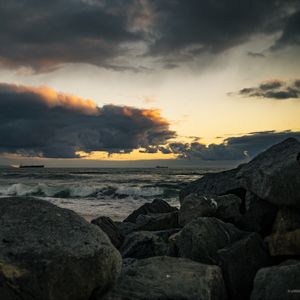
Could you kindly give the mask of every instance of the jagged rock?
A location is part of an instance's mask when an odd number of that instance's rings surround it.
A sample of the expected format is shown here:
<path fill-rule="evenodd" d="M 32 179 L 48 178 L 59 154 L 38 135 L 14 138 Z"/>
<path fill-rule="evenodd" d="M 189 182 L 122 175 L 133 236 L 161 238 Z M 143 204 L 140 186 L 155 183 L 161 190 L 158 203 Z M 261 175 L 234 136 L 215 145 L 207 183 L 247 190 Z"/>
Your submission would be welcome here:
<path fill-rule="evenodd" d="M 164 230 L 168 229 L 177 228 L 179 227 L 178 220 L 178 211 L 174 211 L 174 212 L 167 213 L 153 214 L 143 215 L 139 215 L 136 220 L 137 230 L 152 231 Z"/>
<path fill-rule="evenodd" d="M 298 230 L 290 231 L 285 233 L 279 234 L 276 233 L 269 236 L 264 239 L 267 243 L 271 256 L 289 256 L 300 255 L 300 229 L 296 229 Z"/>
<path fill-rule="evenodd" d="M 295 260 L 291 261 L 287 261 L 277 266 L 269 267 L 260 269 L 257 273 L 255 277 L 254 283 L 254 287 L 253 291 L 251 295 L 251 300 L 296 300 L 300 298 L 300 294 L 299 290 L 300 284 L 300 261 Z"/>
<path fill-rule="evenodd" d="M 201 196 L 195 193 L 192 193 L 185 198 L 182 202 L 179 213 L 179 225 L 183 226 L 198 217 L 216 217 L 224 221 L 233 223 L 240 218 L 241 213 L 240 212 L 241 202 L 242 202 L 240 198 L 233 194 L 231 194 L 220 196 Z"/>
<path fill-rule="evenodd" d="M 250 192 L 246 192 L 246 210 L 245 214 L 241 215 L 239 219 L 235 223 L 238 227 L 244 230 L 249 231 L 258 232 L 264 236 L 270 233 L 272 225 L 276 217 L 277 212 L 278 208 L 274 205 L 270 203 L 259 198 Z"/>
<path fill-rule="evenodd" d="M 276 218 L 273 225 L 272 230 L 273 233 L 280 233 L 278 234 L 284 233 L 298 229 L 300 229 L 300 211 L 293 208 L 283 207 L 281 208 L 280 208 L 276 216 Z"/>
<path fill-rule="evenodd" d="M 161 238 L 165 241 L 168 242 L 170 237 L 175 234 L 177 233 L 182 229 L 180 228 L 175 228 L 171 229 L 163 230 L 152 232 L 156 235 Z"/>
<path fill-rule="evenodd" d="M 182 227 L 183 226 L 198 217 L 208 217 L 213 216 L 216 214 L 217 208 L 217 204 L 215 200 L 211 197 L 201 196 L 196 193 L 192 193 L 185 197 L 181 204 L 181 206 L 179 212 L 179 223 Z"/>
<path fill-rule="evenodd" d="M 176 232 L 178 233 L 175 233 L 170 236 L 169 237 L 168 241 L 169 247 L 169 255 L 172 256 L 176 256 L 177 258 L 178 254 L 178 242 L 180 234 L 180 232 Z"/>
<path fill-rule="evenodd" d="M 113 245 L 117 248 L 119 248 L 121 245 L 123 241 L 123 237 L 120 230 L 119 229 L 109 217 L 101 216 L 91 221 L 92 224 L 96 225 L 102 229 L 107 235 L 110 239 Z"/>
<path fill-rule="evenodd" d="M 215 216 L 220 219 L 226 222 L 228 222 L 235 223 L 240 217 L 241 216 L 240 209 L 242 202 L 240 198 L 233 194 L 227 194 L 229 195 L 218 196 L 216 199 L 217 206 L 217 210 Z"/>
<path fill-rule="evenodd" d="M 114 282 L 119 273 L 121 266 L 121 258 L 119 252 L 115 249 L 106 235 L 97 227 L 88 223 L 82 218 L 70 210 L 60 208 L 46 201 L 23 197 L 1 198 L 0 204 L 0 299 L 10 300 L 55 299 L 65 300 L 69 299 L 84 300 L 88 299 L 96 288 L 101 296 Z"/>
<path fill-rule="evenodd" d="M 192 193 L 197 193 L 198 195 L 209 196 L 215 196 L 229 194 L 234 194 L 243 199 L 245 194 L 245 191 L 236 177 L 241 167 L 240 165 L 238 168 L 230 170 L 217 173 L 210 173 L 206 174 L 201 178 L 193 182 L 183 189 L 180 193 L 180 202 L 182 203 L 183 199 L 188 195 Z"/>
<path fill-rule="evenodd" d="M 290 206 L 300 206 L 300 142 L 294 138 L 289 138 L 278 144 L 273 146 L 253 159 L 253 160 L 241 168 L 238 175 L 244 188 L 245 188 L 262 199 L 279 206 L 283 205 Z"/>
<path fill-rule="evenodd" d="M 263 241 L 257 233 L 251 233 L 242 239 L 237 241 L 230 245 L 218 251 L 218 260 L 223 272 L 225 283 L 227 287 L 228 295 L 231 300 L 249 299 L 253 286 L 253 282 L 256 272 L 261 268 L 270 265 L 271 260 L 266 247 Z"/>
<path fill-rule="evenodd" d="M 135 258 L 139 259 L 146 258 L 154 256 L 167 255 L 169 251 L 169 247 L 167 242 L 153 232 L 143 231 L 140 231 L 129 234 L 131 235 L 126 236 L 125 241 L 120 249 L 121 255 L 122 253 L 123 258 Z"/>
<path fill-rule="evenodd" d="M 129 234 L 137 230 L 138 228 L 136 224 L 131 222 L 117 222 L 115 223 L 123 237 L 124 237 Z"/>
<path fill-rule="evenodd" d="M 154 257 L 151 258 L 139 260 L 125 268 L 116 286 L 103 298 L 99 297 L 91 300 L 98 300 L 102 299 L 107 300 L 156 300 L 161 299 L 168 300 L 195 300 L 199 299 L 204 300 L 226 300 L 227 298 L 221 271 L 219 267 L 201 264 L 187 259 L 168 257 Z"/>
<path fill-rule="evenodd" d="M 159 199 L 154 199 L 152 203 L 147 203 L 143 205 L 139 208 L 131 213 L 124 221 L 124 222 L 128 222 L 135 223 L 138 216 L 141 215 L 145 215 L 159 213 L 167 213 L 175 211 L 179 210 L 178 209 L 169 205 L 168 203 L 163 200 Z"/>
<path fill-rule="evenodd" d="M 196 261 L 209 264 L 218 264 L 217 251 L 223 248 L 241 238 L 245 233 L 229 223 L 225 223 L 215 218 L 208 218 L 204 217 L 202 218 L 198 218 L 186 225 L 180 232 L 178 240 L 177 239 L 178 255 L 181 257 L 189 258 Z"/>

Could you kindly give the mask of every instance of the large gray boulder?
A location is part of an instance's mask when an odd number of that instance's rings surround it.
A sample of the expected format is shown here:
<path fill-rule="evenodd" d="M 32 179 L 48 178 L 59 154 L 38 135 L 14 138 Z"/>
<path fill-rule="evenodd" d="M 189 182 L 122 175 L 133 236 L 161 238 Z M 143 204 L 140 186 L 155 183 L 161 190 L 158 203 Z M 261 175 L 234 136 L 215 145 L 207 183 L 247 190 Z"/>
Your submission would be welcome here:
<path fill-rule="evenodd" d="M 101 216 L 97 218 L 92 220 L 91 223 L 97 226 L 103 230 L 107 235 L 110 239 L 113 245 L 117 248 L 118 248 L 122 245 L 124 237 L 123 236 L 120 230 L 112 220 L 108 217 L 104 216 Z"/>
<path fill-rule="evenodd" d="M 237 196 L 233 194 L 229 194 L 221 196 L 201 196 L 196 193 L 192 193 L 185 197 L 181 204 L 179 215 L 179 224 L 183 226 L 195 219 L 199 217 L 216 217 L 224 221 L 233 223 L 238 220 L 239 220 L 241 215 L 240 210 L 242 203 L 241 199 Z"/>
<path fill-rule="evenodd" d="M 219 267 L 201 264 L 187 259 L 168 257 L 154 257 L 146 259 L 139 260 L 125 267 L 117 284 L 104 298 L 98 297 L 93 298 L 92 300 L 98 300 L 102 299 L 109 300 L 176 300 L 226 300 L 227 298 L 221 271 Z"/>
<path fill-rule="evenodd" d="M 241 216 L 241 212 L 242 200 L 237 196 L 233 194 L 229 194 L 225 195 L 216 197 L 217 209 L 215 216 L 225 222 L 236 223 L 238 219 L 239 220 Z"/>
<path fill-rule="evenodd" d="M 201 178 L 191 183 L 184 188 L 180 193 L 180 202 L 182 203 L 187 195 L 192 193 L 196 193 L 203 196 L 212 196 L 212 197 L 220 195 L 230 194 L 234 194 L 238 196 L 242 199 L 244 198 L 245 192 L 244 188 L 241 185 L 237 176 L 237 175 L 241 167 L 240 165 L 239 167 L 234 169 L 216 173 L 210 173 L 206 174 Z"/>
<path fill-rule="evenodd" d="M 261 268 L 270 265 L 271 261 L 267 248 L 263 241 L 257 233 L 251 233 L 242 239 L 237 241 L 230 245 L 218 251 L 219 266 L 221 266 L 229 297 L 232 300 L 249 299 L 253 286 L 253 282 L 256 272 Z"/>
<path fill-rule="evenodd" d="M 238 227 L 244 230 L 253 232 L 257 232 L 264 236 L 269 234 L 272 230 L 272 226 L 275 220 L 278 209 L 276 206 L 266 201 L 261 199 L 252 193 L 247 191 L 245 199 L 246 203 L 246 210 L 244 214 L 240 216 L 240 217 L 235 223 Z"/>
<path fill-rule="evenodd" d="M 121 254 L 122 254 L 123 258 L 135 258 L 139 259 L 146 258 L 154 256 L 168 255 L 169 249 L 168 243 L 163 238 L 156 234 L 152 232 L 144 231 L 140 231 L 129 234 L 126 238 L 120 250 Z"/>
<path fill-rule="evenodd" d="M 265 268 L 260 269 L 257 273 L 255 277 L 254 283 L 254 287 L 253 291 L 251 295 L 251 300 L 298 300 L 300 297 L 300 261 L 293 260 L 291 261 L 287 261 L 277 266 Z"/>
<path fill-rule="evenodd" d="M 174 212 L 167 213 L 153 214 L 143 215 L 139 215 L 136 220 L 136 226 L 137 224 L 136 230 L 151 231 L 165 230 L 179 227 L 178 218 L 178 211 L 174 211 Z"/>
<path fill-rule="evenodd" d="M 272 232 L 281 234 L 284 233 L 298 229 L 300 229 L 300 211 L 293 208 L 283 207 L 279 209 L 272 227 Z"/>
<path fill-rule="evenodd" d="M 182 227 L 188 223 L 198 217 L 210 217 L 215 216 L 217 209 L 217 203 L 213 197 L 205 196 L 198 195 L 197 193 L 191 193 L 184 198 L 184 201 L 182 201 L 181 206 L 179 212 L 179 223 Z"/>
<path fill-rule="evenodd" d="M 276 233 L 266 237 L 265 240 L 268 246 L 271 256 L 299 256 L 300 252 L 300 228 L 295 230 L 283 233 Z"/>
<path fill-rule="evenodd" d="M 218 256 L 217 254 L 218 250 L 223 248 L 243 237 L 245 233 L 237 228 L 232 224 L 223 222 L 215 218 L 200 217 L 189 223 L 180 231 L 179 236 L 176 240 L 176 244 L 178 249 L 178 255 L 181 257 L 189 258 L 193 260 L 208 264 L 218 264 Z"/>
<path fill-rule="evenodd" d="M 292 206 L 300 206 L 300 142 L 294 138 L 289 138 L 278 144 L 273 146 L 256 157 L 250 162 L 241 168 L 238 175 L 244 188 L 250 191 L 257 196 L 269 202 L 279 206 L 283 205 Z"/>
<path fill-rule="evenodd" d="M 118 252 L 113 246 L 107 236 L 97 227 L 88 223 L 82 218 L 70 210 L 59 208 L 54 205 L 42 200 L 17 197 L 19 198 L 0 198 L 0 298 L 7 300 L 30 300 L 34 299 L 53 300 L 72 300 L 87 300 L 96 289 L 100 295 L 111 287 L 119 273 L 121 266 L 121 258 Z"/>
<path fill-rule="evenodd" d="M 139 215 L 145 215 L 159 213 L 167 213 L 175 211 L 179 210 L 178 209 L 169 205 L 168 203 L 163 200 L 159 199 L 154 199 L 151 203 L 147 203 L 143 205 L 136 210 L 131 213 L 125 220 L 124 218 L 124 222 L 128 222 L 135 223 Z"/>

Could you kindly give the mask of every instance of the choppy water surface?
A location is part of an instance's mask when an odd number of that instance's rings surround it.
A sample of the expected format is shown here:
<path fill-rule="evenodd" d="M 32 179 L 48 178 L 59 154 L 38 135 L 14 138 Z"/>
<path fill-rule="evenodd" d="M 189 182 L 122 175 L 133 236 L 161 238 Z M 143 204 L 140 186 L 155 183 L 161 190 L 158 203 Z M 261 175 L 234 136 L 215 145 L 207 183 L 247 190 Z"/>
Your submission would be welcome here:
<path fill-rule="evenodd" d="M 160 198 L 165 200 L 172 205 L 178 205 L 178 194 L 180 189 L 190 182 L 199 178 L 205 173 L 217 171 L 216 169 L 209 169 L 189 168 L 185 169 L 173 168 L 166 169 L 148 168 L 121 168 L 96 168 L 85 169 L 79 168 L 64 168 L 26 169 L 4 168 L 0 170 L 0 197 L 9 196 L 32 196 L 44 199 L 61 207 L 68 208 L 88 218 L 103 215 L 109 216 L 115 220 L 120 220 L 126 217 L 130 212 L 146 202 L 150 202 L 155 198 Z"/>

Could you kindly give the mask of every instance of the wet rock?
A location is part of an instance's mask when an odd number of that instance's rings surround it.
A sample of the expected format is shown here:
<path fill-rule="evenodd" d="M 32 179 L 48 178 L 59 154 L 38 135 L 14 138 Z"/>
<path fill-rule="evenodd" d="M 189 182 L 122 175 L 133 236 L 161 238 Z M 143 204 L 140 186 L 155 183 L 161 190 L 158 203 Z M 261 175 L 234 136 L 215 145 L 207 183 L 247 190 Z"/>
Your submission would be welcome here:
<path fill-rule="evenodd" d="M 139 259 L 146 258 L 154 256 L 167 255 L 169 251 L 169 247 L 166 241 L 154 233 L 146 231 L 140 231 L 129 234 L 131 235 L 126 236 L 125 241 L 120 249 L 121 255 L 122 253 L 123 258 L 135 258 Z"/>
<path fill-rule="evenodd" d="M 68 299 L 87 300 L 96 289 L 101 296 L 114 282 L 119 273 L 121 266 L 121 258 L 118 251 L 114 248 L 107 236 L 97 227 L 88 223 L 82 218 L 70 210 L 59 208 L 45 201 L 22 197 L 2 198 L 0 202 L 0 291 L 1 298 L 6 300 L 59 299 L 63 300 Z"/>
<path fill-rule="evenodd" d="M 210 173 L 206 174 L 200 179 L 195 181 L 188 185 L 180 193 L 180 202 L 182 203 L 183 199 L 188 195 L 192 193 L 196 193 L 203 196 L 215 196 L 229 194 L 234 194 L 243 199 L 245 194 L 245 190 L 244 189 L 237 178 L 237 175 L 241 167 L 241 166 L 237 168 L 230 170 L 217 173 Z"/>
<path fill-rule="evenodd" d="M 185 300 L 225 300 L 227 298 L 221 271 L 219 267 L 201 264 L 187 259 L 168 257 L 155 257 L 151 258 L 139 260 L 125 268 L 115 288 L 108 293 L 105 298 L 93 298 L 92 300 L 104 299 L 107 300 L 138 300 L 176 299 Z"/>
<path fill-rule="evenodd" d="M 300 281 L 300 261 L 292 260 L 294 261 L 287 261 L 277 266 L 265 268 L 260 269 L 257 273 L 255 277 L 254 283 L 254 287 L 253 291 L 251 295 L 251 300 L 296 300 L 300 297 L 299 293 Z"/>
<path fill-rule="evenodd" d="M 300 229 L 296 229 L 298 230 L 291 231 L 284 233 L 276 233 L 269 236 L 265 238 L 265 240 L 268 246 L 271 256 L 295 256 L 300 255 Z"/>
<path fill-rule="evenodd" d="M 168 229 L 177 228 L 179 227 L 178 218 L 178 211 L 174 211 L 174 212 L 167 213 L 153 214 L 143 215 L 139 215 L 136 220 L 137 230 L 152 231 L 164 230 Z"/>
<path fill-rule="evenodd" d="M 175 211 L 177 211 L 177 208 L 171 206 L 166 202 L 164 200 L 158 199 L 154 199 L 152 203 L 147 203 L 143 205 L 139 208 L 131 213 L 124 221 L 124 222 L 128 222 L 135 223 L 138 216 L 141 215 L 145 215 L 159 213 L 167 213 Z"/>
<path fill-rule="evenodd" d="M 119 230 L 122 236 L 124 237 L 129 234 L 137 230 L 138 228 L 136 224 L 131 222 L 117 222 L 115 223 Z"/>
<path fill-rule="evenodd" d="M 250 192 L 246 192 L 246 210 L 245 214 L 241 215 L 238 221 L 234 222 L 238 227 L 244 230 L 253 232 L 257 232 L 264 236 L 270 234 L 272 226 L 276 217 L 277 212 L 278 208 L 274 205 L 268 202 L 261 199 Z"/>
<path fill-rule="evenodd" d="M 249 299 L 253 286 L 253 282 L 256 272 L 261 268 L 270 265 L 271 259 L 268 253 L 267 248 L 263 241 L 257 233 L 251 233 L 242 239 L 237 241 L 230 245 L 218 251 L 219 264 L 222 268 L 223 274 L 229 297 L 232 300 Z"/>
<path fill-rule="evenodd" d="M 217 206 L 217 210 L 215 216 L 220 219 L 226 222 L 228 222 L 235 223 L 240 217 L 241 216 L 240 209 L 242 202 L 240 198 L 233 194 L 227 194 L 229 195 L 218 196 L 216 199 Z"/>
<path fill-rule="evenodd" d="M 169 236 L 168 240 L 169 250 L 169 256 L 173 256 L 177 257 L 178 255 L 179 250 L 178 247 L 178 243 L 180 235 L 180 231 Z"/>
<path fill-rule="evenodd" d="M 273 146 L 253 159 L 252 161 L 242 167 L 238 175 L 244 188 L 245 188 L 262 199 L 278 206 L 284 205 L 287 206 L 300 206 L 300 165 L 299 160 L 300 154 L 300 142 L 294 138 L 289 138 L 278 144 Z"/>
<path fill-rule="evenodd" d="M 102 229 L 107 235 L 110 239 L 113 245 L 117 248 L 119 248 L 121 245 L 123 241 L 123 237 L 120 230 L 119 229 L 109 217 L 101 216 L 91 221 L 92 224 L 96 225 Z"/>
<path fill-rule="evenodd" d="M 197 193 L 192 193 L 187 196 L 184 199 L 181 204 L 181 206 L 179 212 L 179 223 L 182 227 L 183 226 L 198 217 L 208 217 L 213 216 L 216 214 L 217 208 L 217 204 L 213 197 L 205 196 L 198 195 Z"/>
<path fill-rule="evenodd" d="M 178 240 L 177 239 L 178 255 L 181 257 L 189 258 L 196 261 L 209 264 L 217 264 L 218 262 L 217 254 L 218 250 L 223 248 L 241 238 L 245 233 L 237 228 L 232 224 L 223 222 L 215 218 L 208 218 L 204 217 L 202 218 L 198 218 L 186 225 L 180 232 Z"/>
<path fill-rule="evenodd" d="M 272 230 L 273 233 L 284 233 L 298 229 L 300 229 L 300 211 L 295 209 L 296 208 L 281 207 L 283 208 L 280 208 L 276 216 L 276 218 L 273 225 Z"/>

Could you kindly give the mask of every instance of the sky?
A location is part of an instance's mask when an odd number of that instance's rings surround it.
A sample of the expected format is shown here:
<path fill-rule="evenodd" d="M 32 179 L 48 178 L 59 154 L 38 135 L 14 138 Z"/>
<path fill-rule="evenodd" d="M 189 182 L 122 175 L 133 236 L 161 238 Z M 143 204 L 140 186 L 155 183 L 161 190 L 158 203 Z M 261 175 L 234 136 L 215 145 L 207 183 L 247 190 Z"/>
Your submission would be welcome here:
<path fill-rule="evenodd" d="M 248 160 L 272 145 L 292 136 L 300 139 L 300 0 L 294 0 L 99 0 L 0 0 L 0 165 L 16 163 L 31 163 L 40 162 L 50 166 L 152 166 L 158 164 L 173 166 L 183 166 L 234 165 Z"/>

